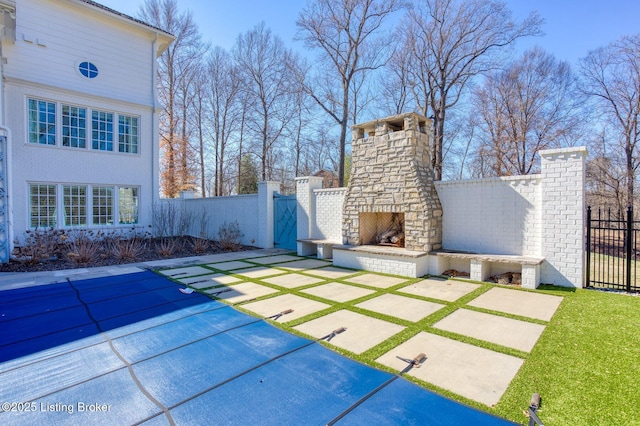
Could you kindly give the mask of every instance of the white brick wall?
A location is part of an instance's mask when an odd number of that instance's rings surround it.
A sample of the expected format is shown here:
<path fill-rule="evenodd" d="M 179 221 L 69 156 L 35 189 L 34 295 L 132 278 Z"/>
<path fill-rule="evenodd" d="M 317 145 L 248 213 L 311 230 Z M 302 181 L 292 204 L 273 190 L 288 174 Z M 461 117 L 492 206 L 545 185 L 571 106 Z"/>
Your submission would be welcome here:
<path fill-rule="evenodd" d="M 426 275 L 428 270 L 428 256 L 423 256 L 417 259 L 376 255 L 376 257 L 362 253 L 346 250 L 339 250 L 335 249 L 333 255 L 334 263 L 338 264 L 343 267 L 403 276 L 410 277 L 418 277 Z"/>
<path fill-rule="evenodd" d="M 542 163 L 542 173 L 537 175 L 443 182 L 437 182 L 436 187 L 443 209 L 443 247 L 447 249 L 494 254 L 504 254 L 541 257 L 545 258 L 540 271 L 540 282 L 564 286 L 583 287 L 584 241 L 584 163 L 587 149 L 579 147 L 541 151 Z M 304 223 L 311 226 L 313 238 L 331 239 L 341 235 L 342 209 L 344 190 L 310 190 L 307 184 L 305 190 L 308 195 L 298 192 L 299 205 L 306 202 L 313 214 L 305 219 L 306 210 L 302 211 Z M 397 261 L 372 260 L 353 254 L 342 265 L 375 271 L 411 275 L 409 270 L 404 271 Z M 523 281 L 528 286 L 537 281 L 537 269 L 527 270 L 523 269 Z M 298 220 L 299 232 L 301 215 L 299 210 Z"/>
<path fill-rule="evenodd" d="M 546 259 L 541 270 L 541 282 L 546 283 L 550 282 L 562 286 L 583 287 L 585 235 L 585 208 L 585 161 L 587 153 L 586 148 L 564 148 L 566 149 L 547 150 L 541 152 L 542 164 L 542 175 L 544 183 L 542 198 L 542 256 Z"/>
<path fill-rule="evenodd" d="M 338 242 L 342 242 L 342 210 L 346 192 L 346 188 L 337 188 L 333 189 L 314 190 L 313 195 L 316 201 L 316 211 L 315 220 L 313 221 L 312 234 L 312 239 L 324 239 Z"/>
<path fill-rule="evenodd" d="M 505 254 L 539 256 L 541 252 L 541 175 L 525 176 L 439 182 L 435 183 L 443 209 L 443 247 L 447 249 L 498 254 Z"/>

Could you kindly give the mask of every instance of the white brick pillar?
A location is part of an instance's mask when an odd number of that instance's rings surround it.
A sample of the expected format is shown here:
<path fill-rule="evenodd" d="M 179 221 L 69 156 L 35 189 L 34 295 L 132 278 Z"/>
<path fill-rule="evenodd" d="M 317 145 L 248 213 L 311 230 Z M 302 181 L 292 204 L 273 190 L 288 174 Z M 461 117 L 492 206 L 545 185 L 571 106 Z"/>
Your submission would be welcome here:
<path fill-rule="evenodd" d="M 274 248 L 274 209 L 273 194 L 280 189 L 280 182 L 264 181 L 262 182 L 258 182 L 258 231 L 257 246 L 263 248 Z"/>
<path fill-rule="evenodd" d="M 312 238 L 312 233 L 316 222 L 316 207 L 315 196 L 313 191 L 317 189 L 322 189 L 323 177 L 299 177 L 295 179 L 296 184 L 297 218 L 297 233 L 298 239 L 307 239 Z"/>
<path fill-rule="evenodd" d="M 542 255 L 545 259 L 540 274 L 541 282 L 570 287 L 582 287 L 584 280 L 585 218 L 585 160 L 588 152 L 584 146 L 540 151 L 542 171 L 542 209 L 541 213 L 542 231 Z"/>

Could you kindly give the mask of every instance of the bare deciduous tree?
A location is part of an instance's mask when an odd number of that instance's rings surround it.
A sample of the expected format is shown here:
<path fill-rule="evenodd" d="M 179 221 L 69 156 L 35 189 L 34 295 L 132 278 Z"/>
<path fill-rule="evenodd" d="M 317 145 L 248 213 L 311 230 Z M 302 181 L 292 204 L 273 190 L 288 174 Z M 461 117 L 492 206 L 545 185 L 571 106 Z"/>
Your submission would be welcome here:
<path fill-rule="evenodd" d="M 287 65 L 291 60 L 291 54 L 284 46 L 283 42 L 261 23 L 251 30 L 239 36 L 234 49 L 234 56 L 239 72 L 243 78 L 243 88 L 246 97 L 251 99 L 248 104 L 254 107 L 247 117 L 247 124 L 251 125 L 254 132 L 260 137 L 260 146 L 257 155 L 261 160 L 261 180 L 271 179 L 269 163 L 273 146 L 279 140 L 292 115 L 294 103 L 292 99 L 293 88 L 290 69 Z"/>
<path fill-rule="evenodd" d="M 554 56 L 539 48 L 534 48 L 527 51 L 513 62 L 509 63 L 504 70 L 490 73 L 486 78 L 483 85 L 474 91 L 472 114 L 477 115 L 477 134 L 480 145 L 477 153 L 485 169 L 481 175 L 499 176 L 528 174 L 538 170 L 537 153 L 543 149 L 574 145 L 580 137 L 583 124 L 578 114 L 582 105 L 577 88 L 577 81 L 568 63 L 556 60 Z"/>
<path fill-rule="evenodd" d="M 412 87 L 410 70 L 411 66 L 410 62 L 412 58 L 403 51 L 399 50 L 392 55 L 385 69 L 385 72 L 380 75 L 378 85 L 382 94 L 382 98 L 378 100 L 383 103 L 378 107 L 384 114 L 391 115 L 401 114 L 409 109 L 413 109 L 411 102 Z"/>
<path fill-rule="evenodd" d="M 586 165 L 586 195 L 587 205 L 593 206 L 599 209 L 612 210 L 616 216 L 625 210 L 626 188 L 624 153 L 608 146 L 608 131 L 606 127 L 589 142 L 589 159 Z M 614 141 L 614 146 L 618 145 Z"/>
<path fill-rule="evenodd" d="M 211 112 L 211 127 L 215 156 L 214 195 L 219 196 L 224 194 L 224 187 L 227 155 L 227 151 L 232 134 L 238 127 L 241 121 L 237 118 L 241 115 L 238 93 L 241 87 L 238 71 L 231 56 L 223 48 L 215 47 L 207 60 L 207 70 L 206 74 L 208 82 L 209 103 Z"/>
<path fill-rule="evenodd" d="M 445 123 L 447 111 L 458 103 L 466 86 L 472 78 L 496 67 L 496 55 L 505 47 L 522 37 L 540 34 L 541 19 L 535 12 L 521 22 L 515 22 L 510 11 L 505 2 L 497 0 L 426 0 L 418 3 L 410 10 L 406 23 L 405 44 L 405 53 L 412 56 L 413 70 L 413 87 L 417 102 L 424 115 L 434 115 L 434 145 L 432 151 L 432 160 L 436 179 L 441 179 L 444 159 L 443 154 Z"/>
<path fill-rule="evenodd" d="M 192 77 L 190 65 L 197 54 L 193 53 L 201 47 L 200 36 L 198 29 L 189 12 L 180 12 L 177 0 L 146 0 L 138 12 L 138 16 L 143 20 L 173 34 L 176 38 L 160 57 L 159 68 L 158 96 L 162 106 L 160 117 L 161 127 L 160 132 L 163 169 L 161 175 L 161 189 L 166 197 L 176 197 L 184 182 L 180 181 L 178 170 L 183 163 L 181 157 L 186 161 L 190 153 L 186 152 L 189 146 L 186 140 L 186 133 L 183 106 L 181 102 L 181 90 L 189 86 L 184 82 Z"/>
<path fill-rule="evenodd" d="M 338 175 L 340 187 L 344 185 L 344 166 L 347 130 L 350 112 L 350 102 L 353 98 L 354 78 L 368 70 L 379 68 L 388 60 L 386 44 L 376 35 L 389 15 L 400 8 L 400 0 L 316 0 L 303 9 L 296 23 L 300 30 L 299 36 L 309 48 L 318 49 L 321 53 L 316 69 L 315 81 L 311 84 L 305 81 L 304 88 L 328 115 L 340 126 Z"/>
<path fill-rule="evenodd" d="M 624 165 L 626 184 L 626 200 L 629 205 L 633 205 L 636 173 L 640 163 L 638 156 L 637 147 L 640 140 L 640 33 L 632 36 L 626 36 L 604 47 L 592 51 L 584 58 L 580 62 L 583 79 L 582 91 L 595 101 L 598 109 L 607 120 L 611 130 L 613 131 L 617 149 L 624 152 Z"/>
<path fill-rule="evenodd" d="M 205 80 L 203 70 L 199 69 L 196 76 L 196 80 L 194 86 L 192 101 L 192 108 L 193 112 L 191 118 L 197 134 L 198 141 L 197 145 L 198 167 L 200 175 L 200 187 L 202 197 L 206 197 L 207 184 L 206 179 L 206 167 L 205 163 L 206 158 L 205 129 L 209 117 L 207 106 L 207 97 L 206 90 L 207 84 Z"/>

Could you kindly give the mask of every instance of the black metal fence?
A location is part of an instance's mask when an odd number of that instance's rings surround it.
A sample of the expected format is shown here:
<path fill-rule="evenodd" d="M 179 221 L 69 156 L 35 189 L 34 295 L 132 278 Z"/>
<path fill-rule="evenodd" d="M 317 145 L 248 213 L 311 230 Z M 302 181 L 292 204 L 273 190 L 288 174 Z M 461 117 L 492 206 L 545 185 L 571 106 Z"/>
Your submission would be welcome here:
<path fill-rule="evenodd" d="M 640 221 L 634 221 L 633 210 L 630 206 L 626 212 L 615 212 L 598 210 L 596 216 L 589 206 L 587 211 L 587 234 L 586 283 L 587 287 L 595 287 L 622 290 L 630 292 L 640 291 L 640 275 L 638 268 L 640 261 L 640 249 L 637 236 L 640 231 Z"/>

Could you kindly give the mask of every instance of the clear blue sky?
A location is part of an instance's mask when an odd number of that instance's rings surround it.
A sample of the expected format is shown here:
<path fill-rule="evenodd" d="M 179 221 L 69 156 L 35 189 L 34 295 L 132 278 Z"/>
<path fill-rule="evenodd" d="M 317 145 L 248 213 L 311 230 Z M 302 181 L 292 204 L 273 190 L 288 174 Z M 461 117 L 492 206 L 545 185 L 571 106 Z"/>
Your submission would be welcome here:
<path fill-rule="evenodd" d="M 640 32 L 640 0 L 634 0 L 548 0 L 506 0 L 512 9 L 516 18 L 523 19 L 530 11 L 537 10 L 545 20 L 544 30 L 546 36 L 519 43 L 516 47 L 521 50 L 536 43 L 561 59 L 576 65 L 578 58 L 584 57 L 588 51 L 607 44 L 622 36 Z M 295 20 L 307 0 L 177 0 L 182 9 L 191 11 L 205 40 L 228 49 L 232 46 L 238 34 L 246 31 L 262 21 L 295 50 L 302 50 L 302 44 L 292 42 L 296 32 Z M 143 0 L 96 0 L 100 3 L 124 13 L 135 16 Z"/>

